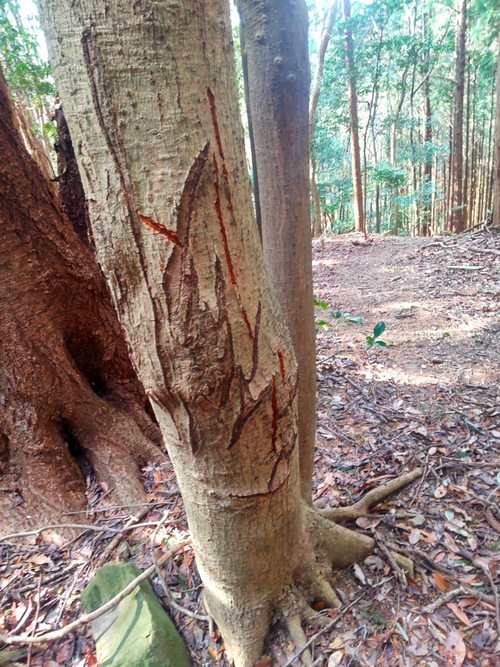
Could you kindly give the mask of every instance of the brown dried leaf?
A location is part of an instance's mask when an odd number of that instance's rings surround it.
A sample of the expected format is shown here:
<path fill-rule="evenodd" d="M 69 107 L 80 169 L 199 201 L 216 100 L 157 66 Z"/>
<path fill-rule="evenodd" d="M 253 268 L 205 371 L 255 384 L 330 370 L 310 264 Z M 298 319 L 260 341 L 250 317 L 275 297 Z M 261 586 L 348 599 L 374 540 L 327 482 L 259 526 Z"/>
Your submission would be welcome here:
<path fill-rule="evenodd" d="M 445 485 L 439 485 L 434 491 L 434 496 L 436 499 L 440 499 L 447 495 L 448 489 Z"/>
<path fill-rule="evenodd" d="M 442 592 L 447 592 L 452 587 L 450 583 L 442 573 L 438 572 L 434 572 L 432 576 L 434 582 L 437 588 Z"/>
<path fill-rule="evenodd" d="M 452 630 L 448 636 L 444 648 L 444 654 L 447 661 L 447 667 L 461 667 L 466 657 L 466 648 L 461 633 L 456 630 Z"/>
<path fill-rule="evenodd" d="M 462 623 L 468 627 L 472 624 L 471 623 L 467 615 L 461 610 L 457 604 L 458 603 L 450 602 L 450 603 L 446 604 Z"/>

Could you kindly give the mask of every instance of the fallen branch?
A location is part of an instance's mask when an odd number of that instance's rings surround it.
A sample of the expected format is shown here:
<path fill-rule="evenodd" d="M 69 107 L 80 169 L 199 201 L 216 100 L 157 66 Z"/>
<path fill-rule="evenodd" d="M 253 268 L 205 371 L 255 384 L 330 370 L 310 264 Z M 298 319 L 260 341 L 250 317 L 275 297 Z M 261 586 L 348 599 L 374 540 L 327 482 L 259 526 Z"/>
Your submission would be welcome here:
<path fill-rule="evenodd" d="M 57 640 L 67 635 L 80 626 L 88 624 L 108 611 L 135 590 L 139 584 L 155 572 L 156 567 L 163 564 L 173 556 L 187 546 L 191 544 L 191 540 L 189 539 L 172 548 L 158 559 L 156 563 L 145 570 L 133 580 L 119 593 L 106 603 L 93 612 L 83 615 L 73 622 L 57 630 L 35 637 L 25 635 L 21 636 L 11 636 L 0 633 L 0 642 L 10 645 L 15 644 L 39 644 Z"/>
<path fill-rule="evenodd" d="M 156 522 L 147 522 L 143 523 L 137 523 L 131 526 L 129 525 L 117 529 L 109 527 L 89 524 L 79 524 L 75 523 L 47 525 L 33 530 L 0 536 L 0 542 L 5 541 L 9 541 L 16 538 L 28 537 L 38 535 L 47 530 L 74 529 L 82 529 L 82 535 L 87 531 L 110 533 L 120 535 L 126 531 L 141 527 L 147 527 L 156 526 Z"/>
<path fill-rule="evenodd" d="M 435 247 L 441 247 L 445 249 L 458 249 L 467 252 L 469 251 L 478 253 L 500 255 L 500 251 L 495 249 L 483 248 L 479 248 L 472 246 L 467 247 L 452 243 L 453 244 L 446 244 L 440 241 L 436 241 L 422 246 L 422 248 Z"/>
<path fill-rule="evenodd" d="M 372 507 L 414 481 L 422 475 L 422 468 L 417 469 L 398 477 L 385 484 L 370 491 L 359 501 L 349 507 L 329 508 L 319 511 L 325 518 L 335 521 L 343 521 L 356 519 L 369 514 Z"/>

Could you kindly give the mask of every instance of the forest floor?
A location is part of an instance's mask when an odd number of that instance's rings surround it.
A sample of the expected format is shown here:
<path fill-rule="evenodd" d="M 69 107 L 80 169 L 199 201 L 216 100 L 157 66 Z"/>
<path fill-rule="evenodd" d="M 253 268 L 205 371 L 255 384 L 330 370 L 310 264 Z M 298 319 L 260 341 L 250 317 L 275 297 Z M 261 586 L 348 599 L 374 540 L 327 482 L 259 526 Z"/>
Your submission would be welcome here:
<path fill-rule="evenodd" d="M 423 467 L 422 478 L 351 525 L 377 538 L 377 549 L 369 558 L 337 576 L 336 587 L 344 603 L 344 612 L 321 611 L 336 623 L 327 631 L 311 627 L 315 665 L 329 667 L 458 667 L 462 665 L 492 667 L 500 662 L 500 235 L 486 231 L 437 240 L 379 236 L 366 243 L 356 235 L 328 238 L 314 248 L 315 295 L 328 306 L 317 308 L 318 332 L 318 436 L 314 488 L 318 505 L 347 505 L 359 499 L 368 490 L 414 468 Z M 121 507 L 111 505 L 109 491 L 87 478 L 89 507 L 85 519 L 95 527 L 62 543 L 45 536 L 14 537 L 0 543 L 0 633 L 44 633 L 80 617 L 82 610 L 78 595 L 102 560 L 131 559 L 143 568 L 188 535 L 183 507 L 169 463 L 144 470 L 149 506 Z M 171 608 L 171 615 L 188 643 L 194 665 L 227 665 L 223 647 L 206 622 L 187 616 L 182 608 L 199 613 L 200 584 L 191 549 L 187 547 L 164 565 L 164 579 L 178 608 Z M 81 625 L 78 631 L 24 653 L 9 663 L 45 667 L 93 667 L 97 664 L 89 630 Z M 278 629 L 259 667 L 290 664 L 295 648 Z M 382 320 L 387 328 L 379 338 L 388 346 L 367 345 L 366 338 Z M 348 323 L 344 317 L 331 317 L 330 310 L 362 318 L 362 323 Z M 156 592 L 169 605 L 160 581 L 152 578 Z"/>

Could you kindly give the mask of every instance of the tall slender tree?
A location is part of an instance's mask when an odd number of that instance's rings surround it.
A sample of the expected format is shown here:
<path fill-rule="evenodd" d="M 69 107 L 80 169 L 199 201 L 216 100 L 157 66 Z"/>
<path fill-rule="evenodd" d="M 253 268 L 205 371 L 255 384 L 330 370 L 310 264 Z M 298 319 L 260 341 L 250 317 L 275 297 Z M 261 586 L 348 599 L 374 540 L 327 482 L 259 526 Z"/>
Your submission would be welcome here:
<path fill-rule="evenodd" d="M 360 153 L 359 134 L 358 105 L 356 87 L 356 73 L 354 53 L 354 43 L 351 25 L 351 7 L 350 0 L 342 0 L 343 14 L 345 25 L 344 31 L 345 57 L 348 85 L 348 102 L 350 121 L 351 153 L 354 206 L 354 216 L 355 230 L 366 234 L 366 225 L 364 208 Z"/>
<path fill-rule="evenodd" d="M 465 205 L 463 187 L 463 127 L 464 105 L 466 49 L 467 15 L 467 0 L 457 0 L 458 4 L 457 9 L 456 45 L 455 50 L 455 77 L 452 132 L 450 181 L 450 229 L 457 233 L 462 232 L 465 228 Z"/>
<path fill-rule="evenodd" d="M 498 43 L 497 75 L 496 82 L 496 102 L 495 125 L 495 131 L 493 151 L 494 160 L 493 173 L 493 201 L 492 205 L 493 209 L 493 223 L 495 227 L 500 227 L 500 37 Z"/>
<path fill-rule="evenodd" d="M 291 3 L 286 0 L 269 0 L 257 4 L 251 0 L 239 0 L 239 8 L 246 41 L 246 57 L 248 72 L 249 114 L 252 118 L 254 169 L 259 175 L 259 209 L 261 213 L 264 259 L 283 311 L 298 363 L 298 431 L 301 477 L 304 497 L 312 503 L 311 486 L 315 439 L 316 409 L 316 358 L 314 326 L 311 243 L 311 222 L 309 200 L 309 126 L 308 105 L 309 93 L 308 22 L 307 7 L 304 0 Z"/>

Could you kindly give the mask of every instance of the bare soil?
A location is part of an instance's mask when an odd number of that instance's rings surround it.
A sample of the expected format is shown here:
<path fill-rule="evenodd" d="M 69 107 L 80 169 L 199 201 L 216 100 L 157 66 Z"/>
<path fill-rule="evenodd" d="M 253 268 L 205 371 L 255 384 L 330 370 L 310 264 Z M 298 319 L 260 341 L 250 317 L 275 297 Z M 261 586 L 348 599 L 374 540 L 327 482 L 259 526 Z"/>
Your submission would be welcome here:
<path fill-rule="evenodd" d="M 345 605 L 340 614 L 317 605 L 318 614 L 336 624 L 325 631 L 318 626 L 305 630 L 313 638 L 314 665 L 332 667 L 461 667 L 492 667 L 500 661 L 500 513 L 498 505 L 500 497 L 500 236 L 486 231 L 440 240 L 378 237 L 366 244 L 356 235 L 327 239 L 314 249 L 315 295 L 330 305 L 317 311 L 317 319 L 328 321 L 328 330 L 318 327 L 318 430 L 314 488 L 318 506 L 345 506 L 359 499 L 366 491 L 418 466 L 424 470 L 422 479 L 350 525 L 375 537 L 378 549 L 364 561 L 337 575 L 334 583 Z M 103 559 L 130 558 L 142 568 L 188 535 L 184 511 L 169 462 L 143 470 L 150 506 L 112 506 L 108 491 L 88 476 L 88 511 L 82 518 L 96 528 L 66 542 L 51 535 L 11 538 L 0 543 L 0 632 L 23 633 L 45 632 L 77 618 L 82 612 L 78 595 Z M 23 653 L 12 665 L 95 667 L 95 652 L 88 628 L 81 627 L 77 633 Z M 210 634 L 208 624 L 171 607 L 158 579 L 153 578 L 154 586 L 187 641 L 194 665 L 228 665 L 219 634 Z M 176 603 L 192 612 L 203 613 L 199 598 L 201 587 L 191 548 L 187 548 L 163 567 L 164 578 Z M 258 667 L 290 664 L 295 648 L 279 628 Z M 388 347 L 367 346 L 365 338 L 381 320 L 387 327 L 381 338 Z M 135 513 L 142 526 L 125 532 L 119 545 L 112 530 L 121 530 Z M 363 318 L 363 324 L 352 324 L 329 317 L 330 309 Z M 70 515 L 67 522 L 79 523 L 80 516 Z"/>

